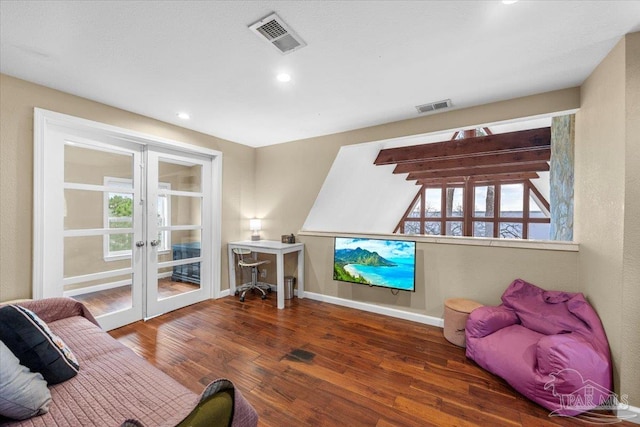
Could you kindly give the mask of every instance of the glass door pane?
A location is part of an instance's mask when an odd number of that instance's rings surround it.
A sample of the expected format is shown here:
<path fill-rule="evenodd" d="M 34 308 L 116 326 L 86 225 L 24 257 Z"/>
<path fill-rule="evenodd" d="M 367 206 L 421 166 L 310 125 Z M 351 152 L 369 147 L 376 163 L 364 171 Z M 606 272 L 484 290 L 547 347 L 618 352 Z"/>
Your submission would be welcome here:
<path fill-rule="evenodd" d="M 63 295 L 72 297 L 84 303 L 101 324 L 108 329 L 140 319 L 142 315 L 141 256 L 136 256 L 137 247 L 134 243 L 142 239 L 142 209 L 140 205 L 140 174 L 136 166 L 141 160 L 140 152 L 133 145 L 129 147 L 113 146 L 95 141 L 68 141 L 64 142 L 64 226 L 62 250 L 63 254 Z"/>
<path fill-rule="evenodd" d="M 181 230 L 177 231 L 170 231 L 172 245 L 170 253 L 158 255 L 158 300 L 177 295 L 181 293 L 199 290 L 201 286 L 200 261 L 201 257 L 201 230 Z"/>

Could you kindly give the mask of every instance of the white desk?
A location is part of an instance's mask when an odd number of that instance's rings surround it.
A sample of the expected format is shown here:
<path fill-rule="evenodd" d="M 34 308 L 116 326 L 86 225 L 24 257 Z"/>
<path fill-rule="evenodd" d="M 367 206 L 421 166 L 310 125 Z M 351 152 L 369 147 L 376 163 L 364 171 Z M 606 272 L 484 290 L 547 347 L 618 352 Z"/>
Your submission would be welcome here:
<path fill-rule="evenodd" d="M 304 298 L 304 243 L 298 243 L 289 244 L 278 241 L 273 241 L 265 240 L 255 241 L 247 240 L 249 241 L 229 242 L 228 247 L 229 273 L 230 287 L 230 294 L 235 296 L 236 284 L 236 264 L 233 249 L 238 248 L 246 248 L 259 253 L 276 254 L 277 296 L 277 305 L 278 309 L 283 309 L 285 305 L 284 302 L 284 254 L 298 252 L 298 259 L 297 264 L 298 268 L 297 283 L 297 294 L 298 298 Z"/>

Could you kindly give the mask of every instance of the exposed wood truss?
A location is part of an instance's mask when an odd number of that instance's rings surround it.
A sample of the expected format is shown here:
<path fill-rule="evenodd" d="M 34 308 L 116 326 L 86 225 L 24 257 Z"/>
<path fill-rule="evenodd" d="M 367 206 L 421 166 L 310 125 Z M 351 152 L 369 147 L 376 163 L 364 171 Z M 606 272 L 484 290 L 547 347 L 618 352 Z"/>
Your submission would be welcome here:
<path fill-rule="evenodd" d="M 488 129 L 474 129 L 456 132 L 451 140 L 427 144 L 380 150 L 374 164 L 379 165 L 395 165 L 393 174 L 406 174 L 406 179 L 422 186 L 400 221 L 394 232 L 409 233 L 475 236 L 528 238 L 530 225 L 547 224 L 551 221 L 548 217 L 530 216 L 530 195 L 548 214 L 549 204 L 531 181 L 540 177 L 537 172 L 548 171 L 551 154 L 551 129 L 547 127 L 537 129 L 499 134 L 494 134 Z M 500 202 L 503 186 L 508 184 L 520 184 L 522 189 L 521 211 L 519 215 L 502 214 Z M 475 189 L 486 185 L 486 212 L 480 216 L 476 216 Z M 440 191 L 440 202 L 431 200 L 428 214 L 425 201 L 427 189 Z M 462 198 L 461 208 L 456 216 L 452 214 L 454 191 L 461 190 Z"/>
<path fill-rule="evenodd" d="M 408 173 L 407 180 L 417 180 L 421 182 L 437 179 L 445 179 L 449 182 L 463 179 L 467 180 L 479 177 L 484 180 L 513 179 L 514 174 L 527 174 L 527 179 L 536 178 L 531 173 L 549 170 L 548 162 L 551 156 L 550 141 L 550 127 L 530 130 L 466 138 L 419 145 L 381 150 L 374 163 L 378 165 L 396 164 L 393 174 Z"/>
<path fill-rule="evenodd" d="M 521 182 L 533 179 L 539 178 L 539 175 L 535 172 L 530 172 L 526 173 L 506 173 L 499 175 L 476 175 L 467 180 L 474 184 L 484 184 L 493 183 L 497 180 L 502 183 Z M 456 185 L 454 184 L 464 185 L 465 181 L 464 177 L 453 177 L 451 178 L 426 178 L 417 180 L 415 185 L 421 185 L 433 187 L 440 187 L 445 184 Z"/>
<path fill-rule="evenodd" d="M 478 175 L 500 175 L 526 172 L 549 171 L 549 164 L 545 161 L 540 162 L 520 164 L 495 164 L 484 166 L 472 166 L 465 168 L 454 168 L 430 171 L 413 172 L 408 175 L 407 180 L 416 180 L 443 177 L 472 177 Z"/>

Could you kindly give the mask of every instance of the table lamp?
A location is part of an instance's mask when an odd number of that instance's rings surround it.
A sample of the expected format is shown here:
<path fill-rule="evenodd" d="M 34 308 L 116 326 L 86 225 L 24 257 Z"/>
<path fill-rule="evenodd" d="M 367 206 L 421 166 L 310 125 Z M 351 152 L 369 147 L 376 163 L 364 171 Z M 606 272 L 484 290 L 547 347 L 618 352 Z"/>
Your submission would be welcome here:
<path fill-rule="evenodd" d="M 260 240 L 260 236 L 259 232 L 261 229 L 261 220 L 259 219 L 250 219 L 249 226 L 249 227 L 252 232 L 251 240 L 254 241 L 258 241 Z"/>

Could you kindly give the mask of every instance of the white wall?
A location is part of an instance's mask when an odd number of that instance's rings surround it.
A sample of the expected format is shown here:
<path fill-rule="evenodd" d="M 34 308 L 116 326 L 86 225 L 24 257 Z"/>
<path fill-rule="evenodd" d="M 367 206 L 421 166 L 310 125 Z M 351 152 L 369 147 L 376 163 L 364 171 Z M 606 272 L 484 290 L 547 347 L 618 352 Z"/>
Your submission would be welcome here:
<path fill-rule="evenodd" d="M 341 147 L 313 206 L 303 226 L 304 230 L 365 233 L 391 233 L 419 189 L 415 182 L 406 180 L 407 174 L 392 174 L 395 165 L 375 166 L 374 161 L 384 143 L 370 143 Z"/>

